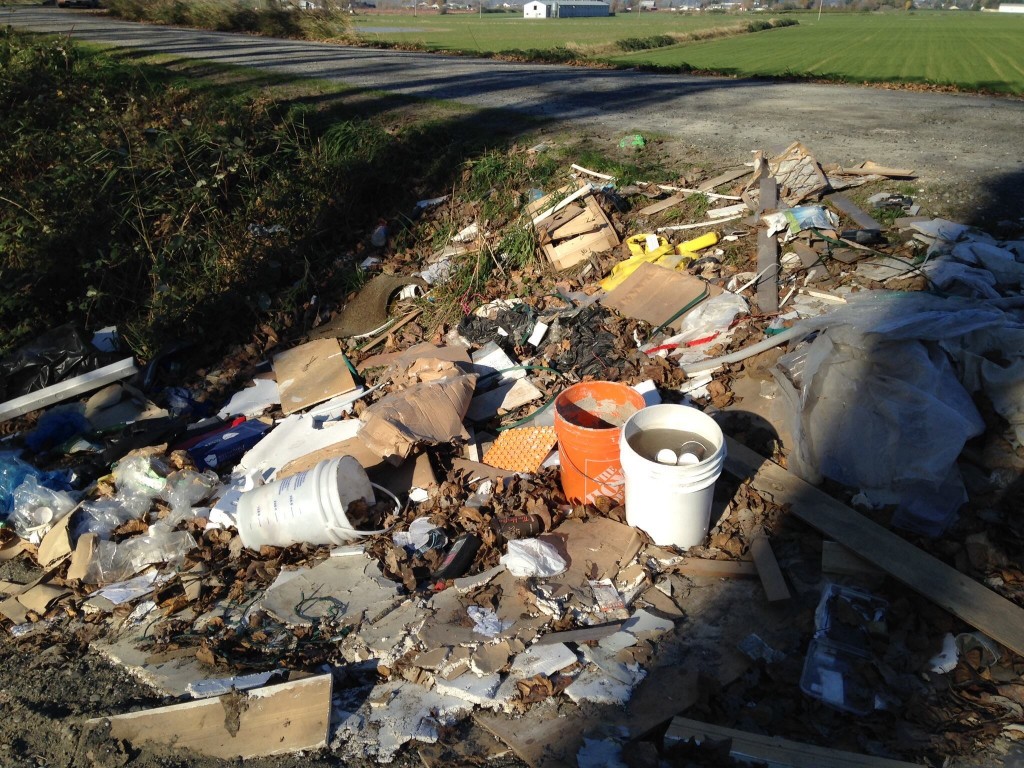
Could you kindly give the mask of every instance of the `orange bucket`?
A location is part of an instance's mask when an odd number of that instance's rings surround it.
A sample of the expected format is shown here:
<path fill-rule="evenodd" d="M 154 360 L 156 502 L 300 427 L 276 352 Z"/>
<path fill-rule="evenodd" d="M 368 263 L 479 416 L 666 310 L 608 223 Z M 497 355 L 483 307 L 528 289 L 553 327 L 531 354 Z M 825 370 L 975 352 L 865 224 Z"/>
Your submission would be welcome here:
<path fill-rule="evenodd" d="M 624 502 L 624 479 L 620 460 L 619 441 L 624 423 L 646 404 L 642 395 L 626 385 L 613 382 L 598 381 L 576 384 L 563 391 L 555 400 L 554 425 L 559 447 L 562 486 L 568 500 L 573 503 L 591 503 L 596 495 L 606 496 L 620 503 Z"/>

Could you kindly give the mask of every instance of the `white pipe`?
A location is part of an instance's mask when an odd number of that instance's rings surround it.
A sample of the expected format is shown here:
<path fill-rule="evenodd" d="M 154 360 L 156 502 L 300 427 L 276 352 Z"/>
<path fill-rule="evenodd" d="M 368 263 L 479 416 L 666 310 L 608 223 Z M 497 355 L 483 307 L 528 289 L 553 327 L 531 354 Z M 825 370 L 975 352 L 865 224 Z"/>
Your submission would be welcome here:
<path fill-rule="evenodd" d="M 660 233 L 668 231 L 677 231 L 695 229 L 705 227 L 710 227 L 740 218 L 743 214 L 738 214 L 733 216 L 696 223 L 683 225 L 676 225 L 657 228 L 656 232 Z"/>
<path fill-rule="evenodd" d="M 615 177 L 613 176 L 593 171 L 576 164 L 572 164 L 571 168 L 581 173 L 595 177 L 607 181 L 614 181 Z"/>
<path fill-rule="evenodd" d="M 796 338 L 801 338 L 811 332 L 805 327 L 799 325 L 788 329 L 774 336 L 769 337 L 762 341 L 738 351 L 724 356 L 688 365 L 682 366 L 682 370 L 688 377 L 700 373 L 713 370 L 725 365 L 740 362 L 755 355 L 773 348 Z"/>

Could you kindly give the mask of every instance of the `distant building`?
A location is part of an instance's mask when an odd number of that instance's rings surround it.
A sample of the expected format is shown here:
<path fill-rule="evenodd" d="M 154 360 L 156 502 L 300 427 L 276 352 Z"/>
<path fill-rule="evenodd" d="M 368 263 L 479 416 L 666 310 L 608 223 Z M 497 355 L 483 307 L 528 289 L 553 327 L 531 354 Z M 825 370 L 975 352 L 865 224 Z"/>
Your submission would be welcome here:
<path fill-rule="evenodd" d="M 559 0 L 552 2 L 543 2 L 539 0 L 532 0 L 523 6 L 524 12 L 524 18 L 568 18 L 591 17 L 604 17 L 610 15 L 610 3 L 599 0 Z"/>
<path fill-rule="evenodd" d="M 554 15 L 560 18 L 599 17 L 610 16 L 610 3 L 599 0 L 561 0 L 554 3 Z"/>
<path fill-rule="evenodd" d="M 1024 13 L 1024 4 L 1020 4 L 1000 3 L 998 10 L 999 12 L 1008 13 Z"/>

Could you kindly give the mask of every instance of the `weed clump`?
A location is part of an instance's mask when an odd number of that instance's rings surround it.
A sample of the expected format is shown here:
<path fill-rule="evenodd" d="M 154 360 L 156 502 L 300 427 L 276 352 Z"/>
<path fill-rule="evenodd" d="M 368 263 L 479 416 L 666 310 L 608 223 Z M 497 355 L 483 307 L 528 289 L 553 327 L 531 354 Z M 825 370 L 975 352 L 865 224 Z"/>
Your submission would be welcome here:
<path fill-rule="evenodd" d="M 616 46 L 621 50 L 626 52 L 655 49 L 670 46 L 675 44 L 676 40 L 667 34 L 643 38 L 628 38 L 617 41 Z"/>

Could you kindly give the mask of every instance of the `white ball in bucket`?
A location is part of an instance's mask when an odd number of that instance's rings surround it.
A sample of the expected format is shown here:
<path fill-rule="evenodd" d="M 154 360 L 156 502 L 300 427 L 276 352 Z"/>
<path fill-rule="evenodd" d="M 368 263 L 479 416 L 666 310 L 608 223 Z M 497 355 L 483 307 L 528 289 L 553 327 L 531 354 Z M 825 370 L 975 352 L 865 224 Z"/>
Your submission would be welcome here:
<path fill-rule="evenodd" d="M 655 459 L 658 463 L 668 465 L 676 465 L 679 460 L 675 452 L 672 449 L 664 448 L 658 451 L 655 457 Z"/>

